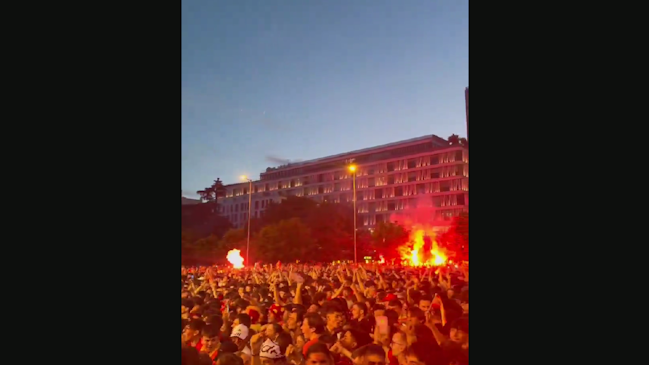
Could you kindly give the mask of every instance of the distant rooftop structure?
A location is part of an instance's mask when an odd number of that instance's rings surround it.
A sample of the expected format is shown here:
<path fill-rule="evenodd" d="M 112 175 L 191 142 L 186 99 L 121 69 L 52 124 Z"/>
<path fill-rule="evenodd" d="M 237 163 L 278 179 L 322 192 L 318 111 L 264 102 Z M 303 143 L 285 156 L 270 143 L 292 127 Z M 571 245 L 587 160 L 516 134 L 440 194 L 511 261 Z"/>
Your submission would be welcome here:
<path fill-rule="evenodd" d="M 181 196 L 181 205 L 192 205 L 199 204 L 202 202 L 198 199 L 194 199 L 188 198 Z"/>
<path fill-rule="evenodd" d="M 269 172 L 287 168 L 292 168 L 330 161 L 337 160 L 345 157 L 366 153 L 370 153 L 392 147 L 400 146 L 406 144 L 429 141 L 432 141 L 433 145 L 437 147 L 448 147 L 448 141 L 435 135 L 427 135 L 420 137 L 414 138 L 371 147 L 352 151 L 320 158 L 282 165 L 277 167 L 268 167 L 265 172 Z"/>

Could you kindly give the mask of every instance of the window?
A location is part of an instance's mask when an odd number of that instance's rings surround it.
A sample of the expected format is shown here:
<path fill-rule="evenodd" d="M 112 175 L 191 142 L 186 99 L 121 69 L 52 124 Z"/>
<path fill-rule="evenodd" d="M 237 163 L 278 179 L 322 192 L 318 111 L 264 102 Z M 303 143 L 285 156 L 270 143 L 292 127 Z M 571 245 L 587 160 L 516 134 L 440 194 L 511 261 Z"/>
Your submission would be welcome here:
<path fill-rule="evenodd" d="M 408 174 L 408 182 L 412 182 L 416 181 L 416 175 L 418 175 L 414 172 L 412 172 Z"/>
<path fill-rule="evenodd" d="M 440 178 L 441 174 L 441 169 L 436 169 L 431 171 L 431 179 L 436 179 Z"/>
<path fill-rule="evenodd" d="M 455 154 L 455 161 L 463 161 L 463 151 L 459 150 L 461 151 L 456 151 Z"/>
<path fill-rule="evenodd" d="M 457 196 L 457 205 L 465 205 L 465 195 L 463 194 L 461 194 Z"/>
<path fill-rule="evenodd" d="M 395 169 L 395 163 L 393 162 L 391 162 L 387 164 L 387 171 L 390 172 L 394 171 Z"/>
<path fill-rule="evenodd" d="M 439 164 L 439 155 L 435 155 L 437 156 L 431 156 L 430 161 L 430 165 L 434 165 Z"/>
<path fill-rule="evenodd" d="M 403 196 L 403 187 L 399 186 L 400 187 L 395 187 L 395 196 Z"/>
<path fill-rule="evenodd" d="M 387 209 L 391 211 L 394 211 L 395 209 L 396 204 L 394 200 L 388 202 Z"/>
<path fill-rule="evenodd" d="M 323 186 L 319 186 L 318 189 L 318 194 L 323 194 L 324 192 L 324 188 Z M 321 174 L 320 176 L 322 176 Z"/>
<path fill-rule="evenodd" d="M 340 183 L 335 183 L 334 186 L 334 190 L 332 191 L 336 192 L 340 191 Z"/>
<path fill-rule="evenodd" d="M 390 185 L 394 184 L 395 182 L 395 175 L 389 175 L 388 177 L 387 184 Z"/>
<path fill-rule="evenodd" d="M 416 168 L 416 160 L 414 159 L 410 159 L 407 161 L 407 165 L 408 169 Z"/>
<path fill-rule="evenodd" d="M 417 194 L 425 194 L 425 184 L 421 183 L 416 185 Z"/>
<path fill-rule="evenodd" d="M 293 179 L 291 180 L 290 181 L 290 186 L 291 188 L 295 187 L 295 180 Z"/>
<path fill-rule="evenodd" d="M 368 181 L 368 187 L 374 187 L 375 185 L 375 178 L 369 178 Z"/>
<path fill-rule="evenodd" d="M 440 192 L 446 192 L 450 191 L 451 184 L 450 181 L 442 181 L 440 184 Z"/>
<path fill-rule="evenodd" d="M 261 207 L 262 209 L 265 208 L 266 202 L 267 201 L 263 200 L 261 202 Z"/>
<path fill-rule="evenodd" d="M 255 201 L 255 209 L 259 209 L 259 201 Z"/>
<path fill-rule="evenodd" d="M 374 199 L 382 199 L 383 195 L 383 189 L 379 189 L 381 188 L 374 190 Z"/>

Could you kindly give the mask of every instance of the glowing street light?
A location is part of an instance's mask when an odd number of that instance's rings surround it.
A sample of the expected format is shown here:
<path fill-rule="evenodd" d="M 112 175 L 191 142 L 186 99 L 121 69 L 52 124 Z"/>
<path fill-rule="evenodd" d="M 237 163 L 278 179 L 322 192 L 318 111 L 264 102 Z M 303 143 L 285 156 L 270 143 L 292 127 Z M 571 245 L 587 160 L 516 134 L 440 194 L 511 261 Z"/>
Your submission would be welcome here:
<path fill-rule="evenodd" d="M 249 256 L 250 234 L 251 223 L 252 193 L 252 180 L 247 177 L 246 175 L 242 175 L 241 178 L 244 181 L 248 181 L 249 183 L 249 199 L 248 220 L 247 245 L 246 252 L 246 258 L 245 262 L 249 263 Z"/>
<path fill-rule="evenodd" d="M 352 174 L 353 182 L 353 208 L 354 212 L 353 217 L 354 232 L 353 236 L 354 244 L 354 262 L 357 263 L 357 221 L 356 214 L 357 216 L 356 199 L 356 186 L 355 182 L 356 178 L 356 166 L 351 164 L 348 168 Z"/>

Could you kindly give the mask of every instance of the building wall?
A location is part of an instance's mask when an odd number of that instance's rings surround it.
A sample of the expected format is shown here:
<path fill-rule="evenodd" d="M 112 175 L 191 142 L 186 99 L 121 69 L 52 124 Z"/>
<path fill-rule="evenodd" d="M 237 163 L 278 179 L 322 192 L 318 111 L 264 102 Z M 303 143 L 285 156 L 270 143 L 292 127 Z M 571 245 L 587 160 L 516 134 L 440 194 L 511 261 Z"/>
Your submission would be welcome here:
<path fill-rule="evenodd" d="M 468 201 L 468 150 L 461 146 L 444 146 L 435 135 L 426 139 L 415 139 L 335 156 L 334 161 L 329 158 L 315 160 L 271 170 L 273 177 L 268 178 L 269 173 L 263 174 L 261 180 L 253 182 L 252 211 L 253 218 L 262 215 L 270 201 L 279 202 L 285 196 L 303 196 L 322 202 L 349 203 L 353 202 L 352 176 L 347 167 L 354 160 L 370 162 L 362 163 L 353 162 L 357 167 L 356 185 L 357 189 L 357 208 L 359 215 L 358 226 L 371 228 L 380 221 L 389 221 L 394 214 L 400 215 L 419 207 L 429 207 L 430 223 L 439 226 L 448 225 L 451 219 L 467 209 Z M 221 214 L 229 218 L 236 227 L 244 227 L 247 222 L 248 206 L 248 182 L 226 186 L 226 197 L 221 199 Z M 391 158 L 386 151 L 407 151 L 410 145 L 414 153 Z M 429 151 L 421 151 L 420 145 L 427 145 L 431 141 Z"/>

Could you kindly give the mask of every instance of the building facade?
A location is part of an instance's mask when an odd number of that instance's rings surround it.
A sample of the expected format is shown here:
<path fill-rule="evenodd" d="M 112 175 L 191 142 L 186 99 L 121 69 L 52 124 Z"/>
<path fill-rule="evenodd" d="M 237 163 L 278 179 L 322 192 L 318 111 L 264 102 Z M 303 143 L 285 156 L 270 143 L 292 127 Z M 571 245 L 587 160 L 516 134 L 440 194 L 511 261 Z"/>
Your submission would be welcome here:
<path fill-rule="evenodd" d="M 320 202 L 349 203 L 353 202 L 352 175 L 348 168 L 352 164 L 356 166 L 356 182 L 358 226 L 369 228 L 382 221 L 389 221 L 394 217 L 414 211 L 418 207 L 430 207 L 427 219 L 433 226 L 444 226 L 450 224 L 451 218 L 468 209 L 468 149 L 460 145 L 449 145 L 448 141 L 434 135 L 430 135 L 308 161 L 301 162 L 268 169 L 260 175 L 260 180 L 252 182 L 252 217 L 261 217 L 271 201 L 278 202 L 286 196 L 298 196 L 307 197 Z M 249 182 L 226 185 L 226 196 L 220 200 L 220 213 L 231 221 L 235 227 L 242 228 L 247 224 L 248 214 Z"/>

